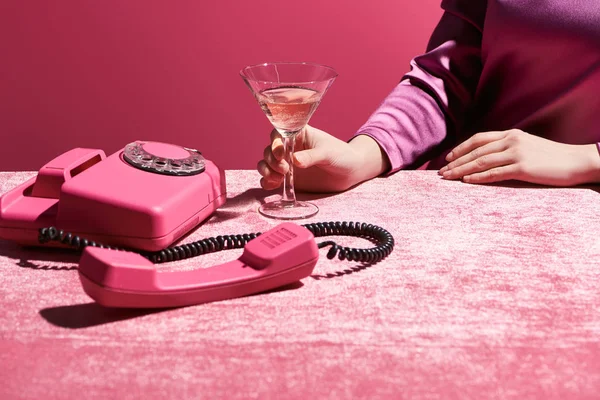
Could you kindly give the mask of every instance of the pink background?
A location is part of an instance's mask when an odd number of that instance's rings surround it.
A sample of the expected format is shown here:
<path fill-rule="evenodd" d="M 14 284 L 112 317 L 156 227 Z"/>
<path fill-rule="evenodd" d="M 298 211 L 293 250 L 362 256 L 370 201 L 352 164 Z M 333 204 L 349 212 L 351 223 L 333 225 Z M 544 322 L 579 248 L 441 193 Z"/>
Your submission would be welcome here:
<path fill-rule="evenodd" d="M 73 147 L 101 148 L 109 154 L 136 139 L 164 141 L 196 148 L 225 169 L 253 169 L 267 143 L 270 126 L 238 74 L 244 65 L 276 60 L 320 62 L 335 67 L 340 74 L 310 123 L 346 140 L 358 128 L 408 69 L 408 60 L 424 51 L 428 37 L 441 14 L 438 0 L 374 0 L 366 3 L 360 0 L 246 1 L 149 0 L 107 1 L 76 0 L 54 1 L 3 0 L 0 5 L 0 171 L 35 170 L 55 156 Z"/>

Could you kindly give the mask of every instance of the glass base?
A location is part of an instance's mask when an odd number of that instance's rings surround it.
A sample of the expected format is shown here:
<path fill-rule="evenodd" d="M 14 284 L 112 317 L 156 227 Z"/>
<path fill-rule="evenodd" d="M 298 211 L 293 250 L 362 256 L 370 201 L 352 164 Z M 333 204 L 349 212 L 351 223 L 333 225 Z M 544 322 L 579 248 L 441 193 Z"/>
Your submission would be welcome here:
<path fill-rule="evenodd" d="M 309 218 L 317 214 L 319 210 L 317 206 L 311 203 L 298 201 L 292 202 L 284 202 L 280 200 L 279 201 L 269 202 L 264 204 L 259 207 L 259 213 L 266 217 L 283 220 L 293 220 Z"/>

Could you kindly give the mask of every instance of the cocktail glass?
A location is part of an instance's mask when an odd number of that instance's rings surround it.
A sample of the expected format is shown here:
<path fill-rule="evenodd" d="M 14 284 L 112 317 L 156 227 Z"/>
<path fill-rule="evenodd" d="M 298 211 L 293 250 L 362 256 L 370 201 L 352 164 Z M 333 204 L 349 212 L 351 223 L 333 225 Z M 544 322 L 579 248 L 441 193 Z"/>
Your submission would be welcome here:
<path fill-rule="evenodd" d="M 260 206 L 259 212 L 266 217 L 288 220 L 307 218 L 314 216 L 318 211 L 318 207 L 311 203 L 297 200 L 294 188 L 293 164 L 292 160 L 296 135 L 303 130 L 338 74 L 333 68 L 318 64 L 294 62 L 278 62 L 248 66 L 240 71 L 241 76 L 251 91 L 269 120 L 282 137 L 284 146 L 285 154 L 284 158 L 290 167 L 284 177 L 282 198 L 276 201 L 266 202 Z"/>

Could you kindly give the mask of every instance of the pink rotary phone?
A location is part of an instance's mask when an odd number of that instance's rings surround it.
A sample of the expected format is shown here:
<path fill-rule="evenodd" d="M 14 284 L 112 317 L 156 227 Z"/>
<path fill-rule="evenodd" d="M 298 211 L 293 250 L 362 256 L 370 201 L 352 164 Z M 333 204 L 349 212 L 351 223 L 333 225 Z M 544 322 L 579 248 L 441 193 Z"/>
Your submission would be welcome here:
<path fill-rule="evenodd" d="M 28 245 L 38 245 L 38 229 L 49 226 L 57 226 L 64 230 L 97 242 L 149 251 L 164 249 L 202 222 L 226 201 L 225 174 L 213 163 L 194 150 L 163 143 L 137 141 L 130 144 L 107 158 L 102 150 L 77 148 L 64 153 L 42 167 L 36 176 L 0 198 L 0 237 Z"/>
<path fill-rule="evenodd" d="M 99 304 L 115 307 L 155 308 L 184 306 L 238 297 L 269 290 L 295 282 L 310 275 L 316 265 L 321 247 L 330 246 L 327 256 L 374 264 L 392 252 L 394 242 L 391 234 L 380 227 L 357 223 L 335 222 L 300 225 L 283 223 L 264 233 L 219 236 L 173 247 L 168 247 L 203 221 L 225 202 L 225 175 L 215 164 L 203 158 L 198 151 L 163 143 L 136 141 L 108 157 L 100 150 L 77 148 L 61 155 L 42 167 L 37 176 L 0 197 L 0 237 L 27 245 L 69 246 L 83 250 L 79 265 L 79 275 L 84 291 Z M 239 259 L 216 266 L 181 272 L 160 272 L 153 264 L 177 260 L 221 250 L 244 247 L 243 254 Z M 328 235 L 351 235 L 364 237 L 378 243 L 374 249 L 356 249 L 341 247 L 330 241 L 316 244 L 314 237 Z M 120 247 L 137 250 L 127 252 Z"/>

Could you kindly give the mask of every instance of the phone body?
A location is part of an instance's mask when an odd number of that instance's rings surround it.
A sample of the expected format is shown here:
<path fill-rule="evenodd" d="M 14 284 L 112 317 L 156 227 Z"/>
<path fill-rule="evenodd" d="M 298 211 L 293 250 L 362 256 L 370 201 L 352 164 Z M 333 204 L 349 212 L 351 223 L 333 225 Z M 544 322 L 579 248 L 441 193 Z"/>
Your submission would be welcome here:
<path fill-rule="evenodd" d="M 226 184 L 224 171 L 212 162 L 205 159 L 195 150 L 164 143 L 137 141 L 107 157 L 103 151 L 98 149 L 75 148 L 55 158 L 41 168 L 36 176 L 0 197 L 0 237 L 25 245 L 39 246 L 38 233 L 40 228 L 53 226 L 91 240 L 109 245 L 148 251 L 162 250 L 175 242 L 213 214 L 226 200 Z M 194 171 L 187 173 L 184 169 L 188 167 Z"/>

